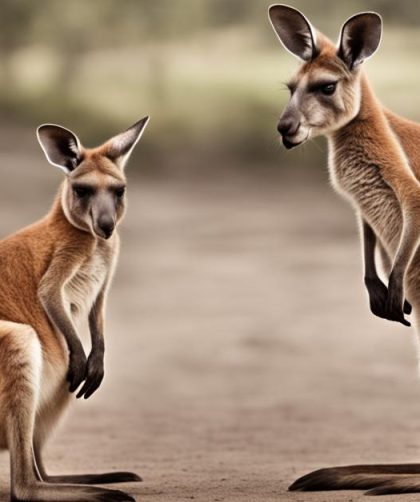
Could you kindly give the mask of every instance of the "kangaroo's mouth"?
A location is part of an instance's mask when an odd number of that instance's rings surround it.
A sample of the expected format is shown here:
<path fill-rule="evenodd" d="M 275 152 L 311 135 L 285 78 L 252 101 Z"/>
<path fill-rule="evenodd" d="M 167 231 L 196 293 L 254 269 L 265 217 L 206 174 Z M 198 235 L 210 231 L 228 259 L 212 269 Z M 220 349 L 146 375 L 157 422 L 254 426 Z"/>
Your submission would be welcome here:
<path fill-rule="evenodd" d="M 106 231 L 99 229 L 95 229 L 94 232 L 96 236 L 102 239 L 107 240 L 112 236 L 113 232 L 114 231 Z"/>
<path fill-rule="evenodd" d="M 285 148 L 289 150 L 291 149 L 299 146 L 308 140 L 310 134 L 310 130 L 309 129 L 305 138 L 300 141 L 293 141 L 289 138 L 286 136 L 282 136 L 281 139 L 283 144 Z"/>
<path fill-rule="evenodd" d="M 93 231 L 96 236 L 102 239 L 107 240 L 113 235 L 115 229 L 115 225 L 110 225 L 112 224 L 106 225 L 102 225 L 96 224 L 94 225 L 93 226 Z"/>
<path fill-rule="evenodd" d="M 303 142 L 298 142 L 296 143 L 292 142 L 285 137 L 282 137 L 282 141 L 285 148 L 289 150 L 290 149 L 294 148 L 300 145 Z"/>

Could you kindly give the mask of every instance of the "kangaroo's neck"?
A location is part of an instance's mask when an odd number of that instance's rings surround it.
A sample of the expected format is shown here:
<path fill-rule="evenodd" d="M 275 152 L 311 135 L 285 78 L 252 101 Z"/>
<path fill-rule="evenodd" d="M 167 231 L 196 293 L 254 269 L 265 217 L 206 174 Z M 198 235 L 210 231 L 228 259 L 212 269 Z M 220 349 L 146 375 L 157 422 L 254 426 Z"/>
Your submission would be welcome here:
<path fill-rule="evenodd" d="M 348 164 L 357 158 L 359 163 L 365 164 L 369 163 L 377 166 L 381 176 L 398 193 L 403 187 L 404 182 L 413 183 L 415 177 L 409 165 L 406 154 L 387 119 L 383 106 L 376 97 L 365 75 L 361 74 L 360 90 L 361 94 L 359 111 L 355 118 L 347 124 L 331 134 L 329 138 L 330 158 L 335 165 Z"/>
<path fill-rule="evenodd" d="M 358 116 L 357 116 L 355 121 L 366 122 L 370 123 L 372 121 L 385 120 L 385 116 L 382 105 L 379 100 L 376 96 L 372 87 L 365 73 L 361 75 L 360 87 L 361 91 L 361 103 Z"/>

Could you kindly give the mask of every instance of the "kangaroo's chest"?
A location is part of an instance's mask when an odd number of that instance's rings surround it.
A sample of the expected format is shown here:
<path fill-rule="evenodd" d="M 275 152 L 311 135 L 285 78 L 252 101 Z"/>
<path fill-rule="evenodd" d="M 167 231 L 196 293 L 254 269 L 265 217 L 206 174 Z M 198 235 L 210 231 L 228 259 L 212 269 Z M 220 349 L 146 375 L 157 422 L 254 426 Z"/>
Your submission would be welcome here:
<path fill-rule="evenodd" d="M 109 250 L 98 248 L 91 256 L 83 262 L 65 286 L 64 290 L 66 307 L 71 314 L 73 318 L 86 317 L 94 303 L 106 280 L 112 264 L 112 257 Z"/>
<path fill-rule="evenodd" d="M 350 151 L 343 155 L 331 155 L 330 160 L 330 174 L 333 186 L 340 193 L 350 200 L 363 217 L 373 228 L 391 254 L 395 251 L 400 235 L 402 222 L 402 215 L 400 205 L 393 189 L 383 178 L 380 165 L 371 160 L 361 150 L 354 152 Z"/>

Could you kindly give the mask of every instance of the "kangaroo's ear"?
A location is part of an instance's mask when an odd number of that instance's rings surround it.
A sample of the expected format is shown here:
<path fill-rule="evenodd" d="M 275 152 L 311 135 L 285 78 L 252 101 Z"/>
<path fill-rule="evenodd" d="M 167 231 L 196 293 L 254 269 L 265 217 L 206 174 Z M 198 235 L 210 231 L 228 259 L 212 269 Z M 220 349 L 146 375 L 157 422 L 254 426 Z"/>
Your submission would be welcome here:
<path fill-rule="evenodd" d="M 104 147 L 105 149 L 105 155 L 115 163 L 122 169 L 124 168 L 135 146 L 141 137 L 149 120 L 149 116 L 146 116 L 127 129 L 127 130 L 115 136 L 105 143 Z"/>
<path fill-rule="evenodd" d="M 283 5 L 273 5 L 269 7 L 269 18 L 273 28 L 284 47 L 295 56 L 305 61 L 309 61 L 315 57 L 317 53 L 316 44 L 316 32 L 304 15 L 299 11 L 289 6 Z"/>
<path fill-rule="evenodd" d="M 372 12 L 365 12 L 354 15 L 345 22 L 341 30 L 338 52 L 338 56 L 352 69 L 374 54 L 378 48 L 381 40 L 382 30 L 382 20 L 379 14 Z"/>
<path fill-rule="evenodd" d="M 43 124 L 37 128 L 37 138 L 45 154 L 48 161 L 53 165 L 60 168 L 67 174 L 74 170 L 78 166 L 82 159 L 81 145 L 79 140 L 75 134 L 69 130 L 57 125 L 51 124 Z"/>

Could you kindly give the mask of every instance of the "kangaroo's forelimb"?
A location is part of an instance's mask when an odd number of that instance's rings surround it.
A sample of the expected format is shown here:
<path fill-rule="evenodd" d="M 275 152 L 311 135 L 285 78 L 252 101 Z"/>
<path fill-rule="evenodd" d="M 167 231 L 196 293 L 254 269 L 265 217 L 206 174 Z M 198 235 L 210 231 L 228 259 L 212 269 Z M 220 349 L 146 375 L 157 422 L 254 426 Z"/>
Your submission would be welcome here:
<path fill-rule="evenodd" d="M 408 214 L 404 220 L 400 241 L 390 275 L 388 289 L 388 296 L 386 304 L 386 311 L 389 316 L 407 326 L 411 325 L 404 317 L 403 309 L 404 295 L 404 278 L 409 265 L 414 254 L 417 249 L 419 238 L 419 228 L 411 214 Z"/>
<path fill-rule="evenodd" d="M 104 338 L 104 317 L 106 290 L 109 283 L 109 277 L 102 288 L 89 314 L 89 327 L 91 338 L 92 348 L 87 360 L 86 371 L 86 379 L 83 385 L 76 397 L 80 399 L 83 395 L 86 400 L 98 389 L 101 384 L 104 377 L 104 353 L 105 349 Z"/>
<path fill-rule="evenodd" d="M 380 244 L 375 233 L 370 225 L 362 218 L 362 236 L 364 263 L 364 281 L 369 297 L 370 308 L 373 314 L 384 319 L 400 322 L 405 324 L 409 321 L 401 320 L 401 314 L 393 315 L 393 312 L 387 309 L 388 293 L 388 289 L 379 277 L 376 266 L 375 259 L 375 247 Z M 411 312 L 411 305 L 405 300 L 403 310 L 408 316 Z M 382 259 L 384 259 L 385 250 L 381 247 Z M 385 259 L 388 257 L 385 254 Z"/>
<path fill-rule="evenodd" d="M 80 385 L 85 378 L 86 372 L 86 356 L 81 342 L 74 325 L 64 305 L 62 285 L 69 279 L 76 268 L 77 263 L 74 257 L 70 252 L 63 254 L 59 254 L 53 259 L 38 288 L 38 294 L 41 302 L 48 316 L 55 327 L 63 336 L 67 344 L 69 352 L 69 365 L 67 379 L 70 385 L 69 388 L 70 392 L 74 392 Z M 74 267 L 69 266 L 73 260 Z"/>

